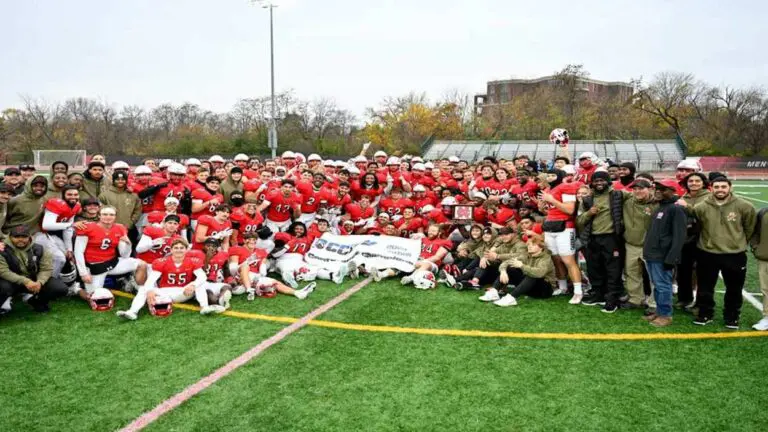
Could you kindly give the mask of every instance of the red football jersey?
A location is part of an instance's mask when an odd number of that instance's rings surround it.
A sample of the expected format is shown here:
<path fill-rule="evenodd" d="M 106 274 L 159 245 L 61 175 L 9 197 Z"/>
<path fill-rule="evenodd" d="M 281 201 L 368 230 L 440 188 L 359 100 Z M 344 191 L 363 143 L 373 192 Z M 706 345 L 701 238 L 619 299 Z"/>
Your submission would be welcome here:
<path fill-rule="evenodd" d="M 202 226 L 206 226 L 208 229 L 206 235 L 208 237 L 215 235 L 232 227 L 231 222 L 229 219 L 222 223 L 218 222 L 214 217 L 207 215 L 203 215 L 198 220 L 198 227 Z M 199 250 L 203 250 L 203 243 L 199 243 L 195 240 L 193 243 L 193 249 Z M 193 235 L 193 240 L 195 237 Z"/>
<path fill-rule="evenodd" d="M 219 283 L 224 282 L 224 269 L 227 264 L 229 257 L 228 252 L 220 251 L 215 254 L 206 264 L 205 261 L 205 254 L 201 251 L 190 251 L 190 254 L 194 253 L 198 253 L 203 263 L 203 269 L 207 276 L 207 281 Z"/>
<path fill-rule="evenodd" d="M 341 209 L 352 201 L 351 197 L 348 193 L 340 197 L 339 194 L 336 190 L 332 190 L 326 189 L 320 193 L 320 200 L 325 202 L 329 210 L 333 209 L 337 210 Z"/>
<path fill-rule="evenodd" d="M 165 238 L 165 243 L 158 245 L 153 245 L 151 249 L 145 252 L 137 254 L 137 258 L 147 263 L 151 263 L 157 259 L 165 257 L 169 255 L 171 250 L 170 245 L 172 241 L 181 237 L 177 234 L 168 237 L 162 228 L 154 226 L 146 226 L 141 234 L 147 236 L 154 240 L 160 238 Z"/>
<path fill-rule="evenodd" d="M 266 260 L 268 253 L 267 251 L 257 248 L 252 251 L 242 246 L 236 246 L 229 249 L 228 254 L 229 257 L 236 256 L 240 259 L 238 261 L 239 265 L 246 263 L 249 265 L 251 273 L 259 273 Z"/>
<path fill-rule="evenodd" d="M 550 190 L 549 193 L 558 201 L 565 203 L 576 203 L 576 193 L 578 189 L 582 184 L 579 181 L 574 183 L 563 183 Z M 553 221 L 567 221 L 565 225 L 569 228 L 574 228 L 574 216 L 566 214 L 561 211 L 557 208 L 551 205 L 547 205 L 548 211 L 546 218 L 546 220 Z"/>
<path fill-rule="evenodd" d="M 411 235 L 418 232 L 423 231 L 424 226 L 424 222 L 422 218 L 418 217 L 414 217 L 407 221 L 403 218 L 393 223 L 400 232 L 400 236 L 406 238 L 410 238 Z"/>
<path fill-rule="evenodd" d="M 150 224 L 162 224 L 165 217 L 169 214 L 165 210 L 161 211 L 154 211 L 148 214 L 147 219 Z M 188 216 L 183 214 L 176 214 L 180 219 L 179 230 L 185 229 L 189 226 L 190 222 Z"/>
<path fill-rule="evenodd" d="M 157 191 L 153 197 L 154 203 L 154 209 L 157 211 L 165 211 L 165 199 L 169 197 L 174 197 L 180 201 L 181 201 L 185 194 L 185 191 L 189 191 L 189 188 L 182 183 L 177 185 L 170 183 L 166 186 Z"/>
<path fill-rule="evenodd" d="M 593 165 L 588 169 L 584 169 L 580 167 L 577 168 L 577 173 L 574 177 L 573 182 L 580 182 L 586 184 L 590 184 L 592 176 L 596 171 L 598 167 L 597 165 Z"/>
<path fill-rule="evenodd" d="M 412 172 L 403 174 L 403 176 L 408 183 L 413 187 L 417 185 L 423 185 L 426 189 L 430 190 L 436 185 L 435 180 L 431 176 L 427 176 L 421 173 Z"/>
<path fill-rule="evenodd" d="M 192 200 L 196 200 L 206 202 L 213 200 L 207 207 L 200 211 L 192 213 L 192 220 L 196 220 L 204 215 L 215 216 L 215 208 L 220 204 L 224 202 L 224 196 L 220 193 L 212 194 L 204 188 L 195 189 L 191 194 Z"/>
<path fill-rule="evenodd" d="M 529 180 L 523 185 L 519 184 L 511 188 L 511 193 L 517 196 L 519 202 L 524 204 L 530 202 L 537 203 L 537 195 L 539 191 L 538 183 Z"/>
<path fill-rule="evenodd" d="M 136 194 L 151 186 L 159 183 L 158 179 L 152 178 L 148 184 L 146 185 L 134 182 L 129 185 L 129 190 Z M 152 212 L 155 208 L 154 200 L 154 196 L 150 196 L 145 198 L 141 199 L 142 209 L 142 213 L 148 213 Z"/>
<path fill-rule="evenodd" d="M 388 197 L 381 200 L 379 204 L 380 210 L 386 212 L 392 216 L 398 215 L 402 215 L 404 207 L 414 207 L 414 202 L 406 198 L 402 198 L 398 200 L 393 199 Z"/>
<path fill-rule="evenodd" d="M 499 188 L 498 184 L 494 178 L 484 179 L 486 178 L 478 177 L 475 182 L 475 188 L 480 192 L 486 195 L 487 198 L 494 194 L 493 192 Z"/>
<path fill-rule="evenodd" d="M 234 208 L 230 218 L 233 224 L 233 227 L 237 226 L 238 238 L 238 242 L 241 243 L 246 233 L 257 231 L 259 226 L 263 224 L 264 219 L 261 213 L 257 212 L 253 215 L 246 214 L 244 207 Z"/>
<path fill-rule="evenodd" d="M 267 218 L 271 221 L 280 223 L 290 220 L 294 209 L 296 208 L 300 208 L 301 199 L 301 195 L 296 194 L 292 194 L 287 197 L 286 198 L 280 190 L 273 190 L 268 194 L 266 199 L 270 204 L 267 210 Z"/>
<path fill-rule="evenodd" d="M 357 203 L 350 203 L 345 206 L 345 211 L 350 217 L 353 222 L 358 222 L 363 219 L 369 219 L 375 215 L 375 211 L 373 207 L 368 207 L 364 209 Z"/>
<path fill-rule="evenodd" d="M 372 203 L 374 202 L 377 197 L 382 195 L 384 191 L 380 185 L 378 188 L 366 187 L 360 184 L 360 181 L 350 181 L 350 189 L 354 199 L 359 200 L 361 196 L 365 195 L 369 197 Z"/>
<path fill-rule="evenodd" d="M 152 270 L 161 273 L 162 275 L 157 284 L 159 288 L 183 288 L 195 281 L 196 277 L 193 272 L 203 268 L 203 262 L 198 256 L 186 254 L 181 263 L 177 265 L 170 256 L 158 259 L 152 262 Z"/>
<path fill-rule="evenodd" d="M 74 207 L 70 207 L 64 200 L 57 198 L 47 200 L 44 206 L 45 210 L 55 214 L 58 216 L 56 220 L 57 223 L 64 223 L 73 221 L 75 216 L 79 214 L 81 210 L 81 204 L 77 203 Z"/>
<path fill-rule="evenodd" d="M 301 208 L 301 212 L 307 214 L 317 213 L 316 212 L 320 204 L 321 197 L 323 190 L 322 186 L 319 190 L 314 188 L 314 186 L 311 182 L 304 181 L 297 183 L 296 189 L 302 197 Z"/>
<path fill-rule="evenodd" d="M 505 226 L 512 220 L 519 221 L 519 217 L 518 212 L 514 210 L 506 207 L 501 207 L 493 214 L 489 214 L 487 218 L 489 222 L 494 223 L 498 225 Z"/>
<path fill-rule="evenodd" d="M 109 261 L 115 258 L 118 254 L 117 249 L 120 238 L 127 235 L 127 229 L 122 224 L 114 224 L 111 228 L 107 229 L 98 223 L 89 223 L 81 230 L 76 230 L 76 236 L 86 236 L 88 240 L 84 255 L 86 263 L 100 263 Z"/>
<path fill-rule="evenodd" d="M 426 237 L 422 238 L 422 245 L 421 249 L 420 258 L 424 259 L 428 259 L 436 255 L 440 248 L 444 248 L 450 251 L 452 247 L 452 243 L 448 240 L 438 238 L 430 240 L 429 238 Z M 440 261 L 435 264 L 440 265 Z"/>

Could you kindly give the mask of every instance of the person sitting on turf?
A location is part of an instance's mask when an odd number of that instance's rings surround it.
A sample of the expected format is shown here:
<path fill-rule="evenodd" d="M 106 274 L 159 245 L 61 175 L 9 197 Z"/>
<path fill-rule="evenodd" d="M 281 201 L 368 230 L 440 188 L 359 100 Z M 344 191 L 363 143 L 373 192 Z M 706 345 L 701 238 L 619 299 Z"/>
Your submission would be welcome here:
<path fill-rule="evenodd" d="M 148 303 L 152 308 L 156 304 L 158 295 L 162 295 L 174 302 L 179 303 L 185 302 L 195 297 L 201 307 L 200 314 L 205 315 L 213 313 L 221 313 L 225 311 L 225 307 L 218 305 L 209 305 L 206 287 L 206 275 L 203 269 L 204 261 L 188 251 L 189 245 L 185 239 L 177 238 L 171 244 L 171 255 L 167 257 L 158 259 L 153 262 L 145 284 L 141 287 L 132 302 L 130 309 L 117 311 L 117 316 L 130 320 L 137 320 L 139 311 Z"/>
<path fill-rule="evenodd" d="M 555 269 L 551 254 L 544 246 L 544 239 L 539 236 L 533 236 L 527 241 L 527 255 L 521 259 L 516 257 L 503 261 L 499 267 L 500 274 L 491 290 L 495 290 L 500 299 L 493 302 L 495 305 L 505 307 L 517 305 L 517 299 L 524 295 L 534 298 L 550 298 L 556 285 Z M 481 301 L 487 296 L 482 296 Z"/>
<path fill-rule="evenodd" d="M 240 260 L 239 269 L 240 281 L 248 294 L 247 300 L 254 300 L 256 296 L 273 297 L 276 292 L 288 295 L 292 295 L 301 300 L 309 296 L 315 289 L 316 283 L 312 282 L 301 289 L 294 289 L 274 279 L 265 276 L 267 263 L 267 254 L 262 250 L 256 248 L 257 236 L 252 233 L 248 233 L 245 238 L 245 249 L 251 254 Z"/>
<path fill-rule="evenodd" d="M 132 274 L 131 279 L 126 286 L 129 292 L 137 283 L 142 284 L 146 281 L 147 265 L 140 260 L 130 257 L 131 245 L 125 226 L 115 223 L 116 209 L 110 206 L 104 206 L 99 213 L 99 222 L 93 223 L 87 223 L 76 231 L 74 253 L 77 270 L 85 286 L 85 290 L 79 290 L 78 295 L 87 302 L 96 288 L 103 288 L 105 280 L 108 275 L 119 275 Z"/>
<path fill-rule="evenodd" d="M 25 226 L 19 225 L 11 230 L 8 237 L 4 243 L 4 247 L 0 253 L 0 305 L 4 304 L 7 300 L 17 294 L 25 294 L 27 303 L 37 312 L 48 312 L 50 301 L 67 294 L 69 288 L 60 279 L 52 277 L 53 271 L 53 256 L 49 250 L 38 244 L 33 244 L 29 229 Z M 3 308 L 0 312 L 0 317 L 6 314 L 10 311 Z"/>
<path fill-rule="evenodd" d="M 420 258 L 415 265 L 414 271 L 422 270 L 433 273 L 436 273 L 443 260 L 447 255 L 452 246 L 451 241 L 440 238 L 440 226 L 436 224 L 431 224 L 427 229 L 426 236 L 421 239 L 421 249 Z M 397 275 L 397 270 L 393 269 L 386 269 L 380 270 L 371 268 L 370 272 L 373 276 L 374 280 L 379 281 L 385 278 L 393 277 Z M 409 274 L 401 278 L 401 284 L 406 285 L 412 283 L 412 279 Z M 393 236 L 398 236 L 395 231 Z"/>

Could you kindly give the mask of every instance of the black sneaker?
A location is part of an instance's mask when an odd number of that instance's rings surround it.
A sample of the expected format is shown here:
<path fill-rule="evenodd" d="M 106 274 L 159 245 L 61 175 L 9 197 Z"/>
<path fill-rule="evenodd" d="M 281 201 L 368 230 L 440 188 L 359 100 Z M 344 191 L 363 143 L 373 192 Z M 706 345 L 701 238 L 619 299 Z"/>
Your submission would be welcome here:
<path fill-rule="evenodd" d="M 619 308 L 628 310 L 635 309 L 644 309 L 643 305 L 630 302 L 627 301 L 620 304 Z"/>
<path fill-rule="evenodd" d="M 605 304 L 601 310 L 601 312 L 611 314 L 616 312 L 619 308 L 619 306 L 615 304 Z"/>
<path fill-rule="evenodd" d="M 583 305 L 590 306 L 604 306 L 605 304 L 605 300 L 597 296 L 585 296 L 582 300 L 581 304 Z"/>
<path fill-rule="evenodd" d="M 49 304 L 40 300 L 37 296 L 32 296 L 26 303 L 36 312 L 41 313 L 45 313 L 50 311 Z"/>
<path fill-rule="evenodd" d="M 694 319 L 693 324 L 703 326 L 710 324 L 713 321 L 711 317 L 707 317 L 705 316 L 703 317 L 698 317 Z"/>
<path fill-rule="evenodd" d="M 734 319 L 730 320 L 726 319 L 725 322 L 725 327 L 729 329 L 738 330 L 739 328 L 739 321 L 738 319 Z"/>
<path fill-rule="evenodd" d="M 464 282 L 457 282 L 453 284 L 452 288 L 453 288 L 458 291 L 466 290 L 467 288 L 467 287 Z"/>

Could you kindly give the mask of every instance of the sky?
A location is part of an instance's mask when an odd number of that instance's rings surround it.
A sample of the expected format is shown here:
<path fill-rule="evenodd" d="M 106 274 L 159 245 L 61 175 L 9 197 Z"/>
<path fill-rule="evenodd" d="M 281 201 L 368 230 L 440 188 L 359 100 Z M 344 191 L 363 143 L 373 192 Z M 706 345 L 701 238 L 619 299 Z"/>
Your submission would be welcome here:
<path fill-rule="evenodd" d="M 505 0 L 274 0 L 276 91 L 292 89 L 298 98 L 309 100 L 328 96 L 363 120 L 366 107 L 376 107 L 384 97 L 424 92 L 435 101 L 453 89 L 471 94 L 485 93 L 486 81 L 510 78 L 531 78 L 550 74 L 570 63 L 583 64 L 595 80 L 622 81 L 643 77 L 646 82 L 660 71 L 689 72 L 712 85 L 768 86 L 768 59 L 763 46 L 768 37 L 768 28 L 755 18 L 768 16 L 768 2 L 761 0 L 580 0 Z M 0 60 L 0 109 L 22 106 L 22 95 L 54 102 L 76 96 L 103 99 L 117 106 L 136 105 L 148 108 L 161 104 L 190 102 L 217 112 L 229 111 L 238 99 L 270 94 L 269 11 L 245 0 L 0 0 Z"/>

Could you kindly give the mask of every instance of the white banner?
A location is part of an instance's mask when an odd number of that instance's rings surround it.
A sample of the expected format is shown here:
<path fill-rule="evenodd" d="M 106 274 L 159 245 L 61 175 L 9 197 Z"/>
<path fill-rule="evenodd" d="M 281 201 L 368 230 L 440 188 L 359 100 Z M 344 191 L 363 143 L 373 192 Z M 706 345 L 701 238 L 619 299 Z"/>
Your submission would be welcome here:
<path fill-rule="evenodd" d="M 408 273 L 412 272 L 421 252 L 421 242 L 417 240 L 388 236 L 358 235 L 341 236 L 326 233 L 320 238 L 315 240 L 304 258 L 307 263 L 333 271 L 341 265 L 354 261 L 356 265 L 365 265 L 367 269 L 375 268 L 379 269 L 392 268 Z"/>

